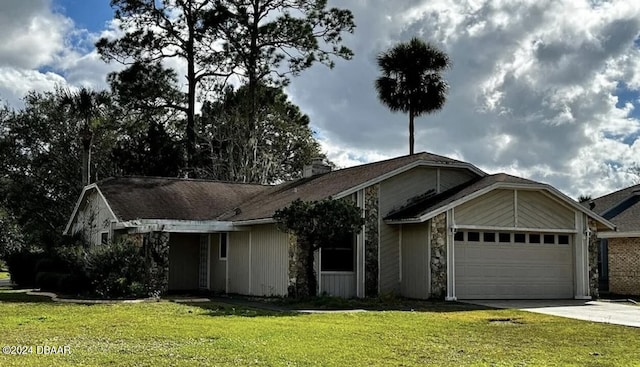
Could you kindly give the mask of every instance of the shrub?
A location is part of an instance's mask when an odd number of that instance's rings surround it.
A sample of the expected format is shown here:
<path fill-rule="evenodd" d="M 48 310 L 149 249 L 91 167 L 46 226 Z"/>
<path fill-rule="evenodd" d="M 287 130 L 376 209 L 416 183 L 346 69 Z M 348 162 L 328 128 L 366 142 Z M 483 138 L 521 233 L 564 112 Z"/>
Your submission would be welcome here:
<path fill-rule="evenodd" d="M 85 262 L 87 276 L 90 281 L 93 290 L 98 296 L 105 297 L 145 296 L 147 292 L 144 286 L 140 286 L 140 284 L 146 284 L 147 279 L 145 268 L 145 259 L 140 247 L 130 242 L 122 241 L 105 246 L 98 246 L 90 248 L 86 254 Z"/>
<path fill-rule="evenodd" d="M 36 270 L 37 263 L 46 257 L 43 252 L 36 249 L 29 249 L 25 248 L 12 253 L 7 256 L 6 260 L 8 268 L 12 281 L 20 287 L 28 288 L 35 286 Z"/>
<path fill-rule="evenodd" d="M 35 279 L 35 285 L 42 290 L 52 291 L 56 291 L 59 289 L 58 286 L 60 279 L 67 274 L 65 274 L 54 272 L 43 271 L 37 273 Z"/>

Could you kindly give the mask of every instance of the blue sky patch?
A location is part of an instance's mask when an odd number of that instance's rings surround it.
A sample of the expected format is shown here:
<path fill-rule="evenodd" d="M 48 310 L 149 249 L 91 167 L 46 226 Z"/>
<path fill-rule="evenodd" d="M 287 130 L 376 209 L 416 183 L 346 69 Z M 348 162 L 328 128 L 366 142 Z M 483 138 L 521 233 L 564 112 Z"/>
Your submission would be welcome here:
<path fill-rule="evenodd" d="M 618 101 L 616 105 L 617 108 L 622 108 L 628 103 L 632 103 L 635 108 L 631 113 L 629 117 L 640 118 L 640 109 L 637 107 L 640 107 L 640 90 L 629 89 L 628 85 L 624 81 L 619 81 L 615 91 L 613 95 L 618 97 Z"/>
<path fill-rule="evenodd" d="M 110 6 L 108 0 L 54 0 L 54 10 L 59 13 L 63 14 L 73 20 L 76 28 L 85 29 L 93 33 L 97 33 L 101 31 L 105 28 L 105 23 L 113 19 L 114 12 Z"/>

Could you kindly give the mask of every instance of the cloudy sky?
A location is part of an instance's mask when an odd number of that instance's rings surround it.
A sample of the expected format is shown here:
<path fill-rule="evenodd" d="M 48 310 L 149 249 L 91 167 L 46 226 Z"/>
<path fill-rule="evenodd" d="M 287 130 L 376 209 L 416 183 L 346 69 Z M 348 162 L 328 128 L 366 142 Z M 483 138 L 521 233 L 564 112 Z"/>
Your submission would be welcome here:
<path fill-rule="evenodd" d="M 416 151 L 427 151 L 468 161 L 490 173 L 505 172 L 549 183 L 574 197 L 583 194 L 597 196 L 639 181 L 629 170 L 640 160 L 640 27 L 640 1 L 620 0 L 332 0 L 331 5 L 351 8 L 358 28 L 354 34 L 346 37 L 344 42 L 356 52 L 353 61 L 339 61 L 333 71 L 317 65 L 293 81 L 288 91 L 293 101 L 310 115 L 313 127 L 331 159 L 341 167 L 408 154 L 408 117 L 400 113 L 392 113 L 379 102 L 372 83 L 379 74 L 375 61 L 376 55 L 396 43 L 418 35 L 448 52 L 454 67 L 444 75 L 450 84 L 450 93 L 443 111 L 416 119 Z M 112 31 L 112 14 L 108 0 L 1 0 L 0 10 L 0 101 L 19 108 L 22 96 L 31 89 L 48 90 L 58 85 L 106 87 L 104 75 L 118 67 L 102 63 L 92 45 L 99 36 Z"/>

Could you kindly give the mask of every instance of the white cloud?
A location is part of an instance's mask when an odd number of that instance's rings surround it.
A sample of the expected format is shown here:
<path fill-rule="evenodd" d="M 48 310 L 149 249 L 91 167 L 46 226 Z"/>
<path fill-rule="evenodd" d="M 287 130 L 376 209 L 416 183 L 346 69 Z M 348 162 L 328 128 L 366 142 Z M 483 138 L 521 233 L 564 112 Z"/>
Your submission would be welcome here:
<path fill-rule="evenodd" d="M 294 80 L 288 89 L 293 101 L 311 116 L 312 125 L 330 159 L 342 167 L 406 154 L 408 150 L 408 118 L 404 114 L 391 112 L 378 101 L 373 84 L 379 73 L 375 60 L 377 54 L 399 41 L 419 36 L 443 48 L 453 60 L 453 68 L 444 75 L 451 85 L 448 101 L 442 111 L 416 119 L 416 149 L 466 160 L 489 172 L 503 171 L 550 183 L 574 197 L 581 194 L 599 195 L 632 183 L 633 177 L 627 172 L 640 158 L 640 142 L 634 139 L 640 132 L 636 100 L 620 106 L 615 95 L 622 85 L 637 92 L 640 88 L 640 50 L 637 45 L 640 32 L 640 3 L 635 1 L 545 0 L 335 0 L 329 5 L 351 8 L 357 25 L 356 34 L 345 36 L 345 43 L 356 52 L 353 61 L 339 61 L 333 71 L 317 65 Z M 73 21 L 52 12 L 48 0 L 0 2 L 0 30 L 11 35 L 0 47 L 0 98 L 13 103 L 29 89 L 49 89 L 59 83 L 103 87 L 106 74 L 120 66 L 102 63 L 92 46 L 97 37 L 118 35 L 117 24 L 110 21 L 99 36 L 73 28 Z M 167 64 L 182 70 L 183 64 L 170 60 Z"/>
<path fill-rule="evenodd" d="M 34 90 L 39 91 L 48 91 L 57 86 L 68 87 L 88 86 L 95 88 L 106 88 L 105 75 L 116 68 L 101 61 L 93 48 L 96 36 L 82 29 L 75 29 L 73 20 L 53 11 L 51 0 L 31 0 L 22 2 L 10 1 L 0 1 L 0 32 L 3 36 L 3 40 L 0 44 L 0 99 L 5 103 L 17 107 L 22 105 L 21 100 L 27 92 Z"/>
<path fill-rule="evenodd" d="M 532 0 L 522 1 L 443 0 L 390 2 L 374 0 L 365 3 L 342 1 L 335 4 L 353 9 L 358 27 L 355 36 L 347 39 L 357 54 L 353 61 L 341 63 L 332 72 L 314 68 L 292 82 L 290 90 L 293 100 L 311 115 L 313 123 L 333 139 L 331 146 L 349 147 L 352 152 L 366 152 L 373 147 L 384 156 L 407 152 L 407 117 L 402 114 L 393 114 L 378 102 L 372 83 L 379 75 L 374 56 L 396 42 L 418 35 L 442 47 L 453 59 L 453 68 L 445 75 L 451 86 L 448 101 L 441 112 L 416 119 L 416 148 L 444 155 L 456 155 L 491 172 L 504 171 L 551 183 L 571 195 L 588 194 L 596 195 L 631 183 L 626 170 L 638 155 L 635 146 L 622 142 L 640 131 L 640 121 L 632 116 L 633 106 L 616 107 L 617 99 L 613 94 L 621 81 L 631 88 L 640 88 L 640 54 L 634 43 L 640 32 L 640 3 L 625 1 L 593 2 L 585 0 L 549 1 Z"/>

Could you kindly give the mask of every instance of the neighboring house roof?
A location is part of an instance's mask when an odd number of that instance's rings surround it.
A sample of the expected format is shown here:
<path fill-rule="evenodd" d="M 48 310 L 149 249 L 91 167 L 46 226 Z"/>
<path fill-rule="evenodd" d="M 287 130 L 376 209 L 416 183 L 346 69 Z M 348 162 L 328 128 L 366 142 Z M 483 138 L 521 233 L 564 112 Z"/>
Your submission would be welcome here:
<path fill-rule="evenodd" d="M 468 163 L 429 153 L 419 153 L 387 160 L 352 167 L 297 180 L 268 188 L 264 192 L 245 202 L 236 209 L 217 218 L 221 220 L 238 221 L 245 221 L 265 219 L 271 218 L 276 210 L 283 208 L 293 201 L 299 198 L 306 201 L 319 200 L 329 197 L 339 198 L 350 194 L 358 190 L 420 165 L 442 167 L 455 167 L 466 168 L 480 176 L 487 174 Z"/>
<path fill-rule="evenodd" d="M 616 225 L 619 232 L 640 232 L 640 185 L 635 185 L 626 188 L 595 199 L 589 202 L 594 204 L 592 210 L 610 221 Z"/>
<path fill-rule="evenodd" d="M 435 216 L 451 208 L 459 205 L 494 189 L 501 188 L 518 188 L 543 189 L 553 194 L 567 204 L 572 207 L 588 214 L 597 219 L 608 227 L 613 229 L 613 225 L 596 214 L 587 209 L 549 185 L 531 180 L 509 175 L 504 173 L 500 173 L 479 178 L 460 185 L 438 194 L 434 192 L 428 193 L 417 198 L 410 204 L 391 213 L 384 218 L 384 220 L 391 223 L 414 222 L 422 222 Z"/>

